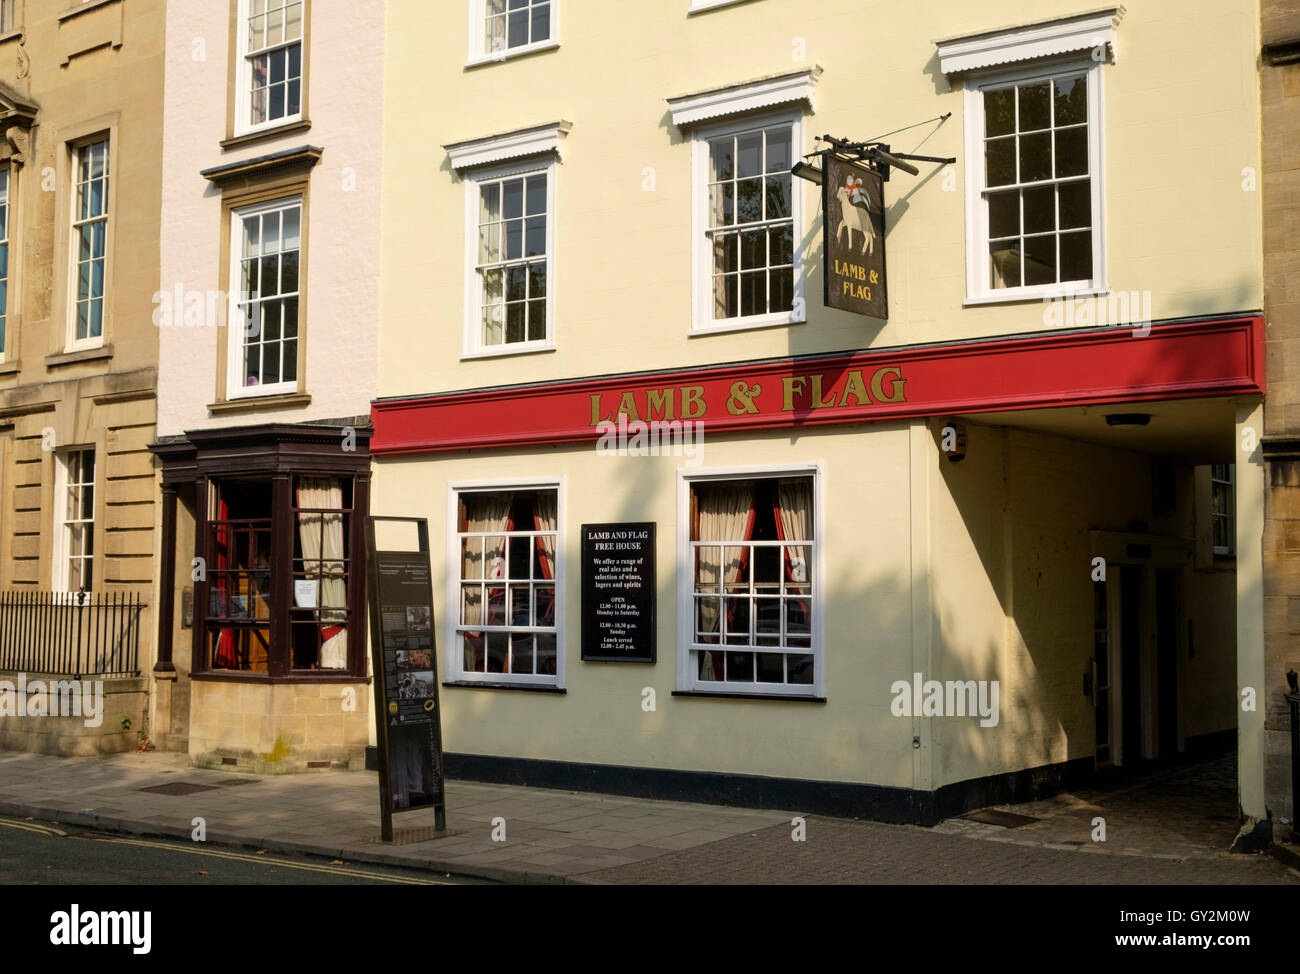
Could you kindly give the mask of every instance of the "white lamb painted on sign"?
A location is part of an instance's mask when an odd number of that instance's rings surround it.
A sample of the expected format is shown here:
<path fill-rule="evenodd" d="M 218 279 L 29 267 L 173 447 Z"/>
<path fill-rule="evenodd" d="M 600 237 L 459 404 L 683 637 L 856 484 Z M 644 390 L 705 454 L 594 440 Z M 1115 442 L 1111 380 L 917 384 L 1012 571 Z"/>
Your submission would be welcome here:
<path fill-rule="evenodd" d="M 872 254 L 874 250 L 875 231 L 870 214 L 866 209 L 854 205 L 850 198 L 850 189 L 846 186 L 840 186 L 836 194 L 840 204 L 841 218 L 836 233 L 837 244 L 842 234 L 848 233 L 848 247 L 852 247 L 852 231 L 856 230 L 864 235 L 862 250 L 862 254 Z"/>

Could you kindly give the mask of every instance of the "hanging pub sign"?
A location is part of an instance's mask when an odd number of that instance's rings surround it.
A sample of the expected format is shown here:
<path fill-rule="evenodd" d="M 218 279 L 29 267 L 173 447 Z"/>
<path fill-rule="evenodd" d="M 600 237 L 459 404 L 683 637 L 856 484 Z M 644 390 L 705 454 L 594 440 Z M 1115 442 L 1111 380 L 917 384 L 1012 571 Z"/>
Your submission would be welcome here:
<path fill-rule="evenodd" d="M 883 182 L 881 176 L 869 167 L 845 160 L 827 151 L 822 176 L 824 242 L 824 302 L 825 306 L 881 319 L 888 318 L 886 287 Z"/>
<path fill-rule="evenodd" d="M 423 519 L 367 516 L 365 527 L 369 585 L 368 597 L 379 760 L 382 839 L 393 840 L 392 817 L 395 812 L 433 807 L 437 831 L 445 831 L 445 786 L 440 723 L 434 621 L 427 522 Z M 416 550 L 376 550 L 375 522 L 396 522 L 414 526 L 417 538 Z"/>
<path fill-rule="evenodd" d="M 581 658 L 585 661 L 608 661 L 655 662 L 655 522 L 586 524 L 581 526 Z"/>

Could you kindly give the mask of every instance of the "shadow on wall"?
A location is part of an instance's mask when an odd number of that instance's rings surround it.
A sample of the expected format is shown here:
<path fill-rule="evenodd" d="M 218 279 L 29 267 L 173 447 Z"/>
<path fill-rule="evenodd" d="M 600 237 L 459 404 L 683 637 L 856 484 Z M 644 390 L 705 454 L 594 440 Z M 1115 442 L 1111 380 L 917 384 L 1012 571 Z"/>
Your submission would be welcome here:
<path fill-rule="evenodd" d="M 1096 743 L 1096 710 L 1081 686 L 1094 652 L 1091 530 L 1131 531 L 1135 522 L 1152 523 L 1152 478 L 1159 457 L 1016 429 L 968 423 L 968 454 L 961 463 L 938 461 L 945 494 L 935 504 L 951 504 L 981 570 L 970 580 L 994 593 L 1007 626 L 1001 665 L 1015 696 L 1003 694 L 1003 712 L 1013 725 L 1011 733 L 992 743 L 963 725 L 949 724 L 941 758 L 944 781 L 963 765 L 978 760 L 1011 768 L 1094 758 Z M 962 644 L 963 593 L 952 588 L 936 596 L 937 643 L 946 658 L 962 667 L 984 668 L 983 661 Z M 1227 654 L 1235 661 L 1234 637 L 1217 646 L 1198 641 L 1198 655 Z M 1185 688 L 1179 690 L 1184 709 L 1194 701 Z M 943 423 L 935 420 L 930 426 L 937 444 Z M 1194 616 L 1200 607 L 1187 603 L 1186 616 Z M 1223 691 L 1231 697 L 1236 689 L 1229 683 Z"/>

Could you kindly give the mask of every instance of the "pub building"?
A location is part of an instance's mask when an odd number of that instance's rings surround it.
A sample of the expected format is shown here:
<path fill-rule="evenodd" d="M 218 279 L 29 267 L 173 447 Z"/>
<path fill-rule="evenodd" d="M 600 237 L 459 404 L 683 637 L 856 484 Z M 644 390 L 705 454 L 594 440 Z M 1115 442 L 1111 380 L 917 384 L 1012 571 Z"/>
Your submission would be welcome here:
<path fill-rule="evenodd" d="M 1105 769 L 1238 745 L 1245 813 L 1261 818 L 1259 715 L 1237 708 L 1237 679 L 1261 662 L 1261 476 L 1256 449 L 1264 390 L 1258 206 L 1239 169 L 1258 164 L 1253 3 L 1229 0 L 1186 20 L 1172 1 L 1092 10 L 1064 0 L 1040 3 L 1030 23 L 1012 2 L 916 4 L 891 10 L 872 38 L 845 26 L 839 4 L 764 0 L 638 7 L 573 7 L 559 31 L 547 4 L 529 4 L 501 31 L 471 2 L 451 30 L 427 4 L 389 10 L 386 127 L 378 398 L 372 403 L 372 511 L 429 521 L 445 769 L 453 777 L 811 810 L 925 824 L 969 808 L 1051 793 Z M 636 36 L 616 86 L 590 83 L 608 62 L 610 38 Z M 849 144 L 893 131 L 887 157 Z M 1186 50 L 1216 51 L 1187 73 Z M 908 151 L 938 159 L 890 166 Z"/>

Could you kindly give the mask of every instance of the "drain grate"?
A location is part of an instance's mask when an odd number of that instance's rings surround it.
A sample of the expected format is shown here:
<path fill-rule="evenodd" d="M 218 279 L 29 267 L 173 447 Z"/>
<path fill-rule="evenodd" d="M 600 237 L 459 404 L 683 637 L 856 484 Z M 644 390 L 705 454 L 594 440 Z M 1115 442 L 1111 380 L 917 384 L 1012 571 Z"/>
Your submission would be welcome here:
<path fill-rule="evenodd" d="M 1016 828 L 1038 822 L 1040 819 L 1032 817 L 994 809 L 981 809 L 961 816 L 966 819 L 992 825 L 1008 828 Z"/>
<path fill-rule="evenodd" d="M 138 789 L 136 791 L 173 796 L 181 796 L 209 790 L 216 790 L 216 786 L 182 782 L 169 782 L 167 783 Z"/>
<path fill-rule="evenodd" d="M 422 827 L 424 828 L 394 829 L 394 837 L 392 843 L 386 843 L 378 836 L 365 839 L 364 844 L 399 845 L 404 845 L 430 841 L 464 833 L 465 829 L 455 830 L 449 829 L 440 833 L 435 827 Z"/>

